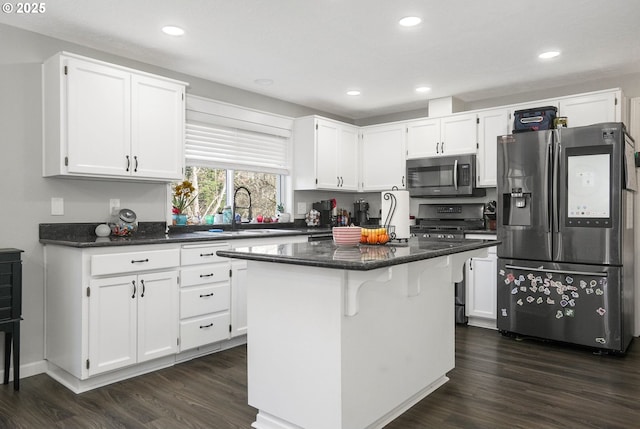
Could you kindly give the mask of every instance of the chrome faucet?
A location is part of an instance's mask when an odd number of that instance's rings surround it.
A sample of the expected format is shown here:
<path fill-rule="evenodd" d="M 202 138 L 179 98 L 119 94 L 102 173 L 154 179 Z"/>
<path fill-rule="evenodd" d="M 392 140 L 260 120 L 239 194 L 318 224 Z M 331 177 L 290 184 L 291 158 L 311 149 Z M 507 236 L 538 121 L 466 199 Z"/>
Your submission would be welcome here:
<path fill-rule="evenodd" d="M 232 229 L 235 229 L 236 223 L 236 209 L 240 208 L 241 209 L 248 209 L 248 218 L 250 222 L 252 219 L 252 209 L 251 194 L 247 187 L 241 186 L 235 189 L 233 201 L 232 220 Z M 240 207 L 236 205 L 236 201 L 237 201 L 236 197 L 239 190 L 244 190 L 247 194 L 249 199 L 249 203 L 248 207 Z"/>

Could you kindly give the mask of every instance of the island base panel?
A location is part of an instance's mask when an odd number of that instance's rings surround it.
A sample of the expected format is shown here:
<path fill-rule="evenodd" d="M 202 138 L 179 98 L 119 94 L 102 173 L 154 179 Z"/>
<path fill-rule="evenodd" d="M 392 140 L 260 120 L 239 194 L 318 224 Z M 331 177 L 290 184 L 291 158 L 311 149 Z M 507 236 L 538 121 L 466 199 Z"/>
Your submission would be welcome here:
<path fill-rule="evenodd" d="M 248 318 L 248 370 L 249 404 L 260 410 L 253 427 L 258 429 L 371 428 L 382 427 L 448 380 L 445 374 L 454 367 L 454 282 L 466 259 L 477 256 L 474 251 L 451 255 L 368 271 L 352 271 L 254 261 L 249 261 Z"/>

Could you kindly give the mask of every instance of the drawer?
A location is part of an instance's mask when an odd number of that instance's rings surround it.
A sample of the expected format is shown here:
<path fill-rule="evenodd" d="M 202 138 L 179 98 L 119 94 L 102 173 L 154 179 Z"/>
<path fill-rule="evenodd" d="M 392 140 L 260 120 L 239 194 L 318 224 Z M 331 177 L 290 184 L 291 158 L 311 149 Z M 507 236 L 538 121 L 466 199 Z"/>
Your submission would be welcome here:
<path fill-rule="evenodd" d="M 220 263 L 218 264 L 213 264 L 197 266 L 181 269 L 181 287 L 214 283 L 224 281 L 228 281 L 230 276 L 230 263 Z"/>
<path fill-rule="evenodd" d="M 213 285 L 198 286 L 189 288 L 183 288 L 180 292 L 180 318 L 183 319 L 201 315 L 229 310 L 230 306 L 230 284 L 227 282 Z"/>
<path fill-rule="evenodd" d="M 91 256 L 91 276 L 107 275 L 119 273 L 126 273 L 170 268 L 178 266 L 180 262 L 180 250 L 177 248 L 173 249 L 152 250 L 144 251 L 108 254 Z"/>
<path fill-rule="evenodd" d="M 205 244 L 183 245 L 181 251 L 181 265 L 190 265 L 217 262 L 227 261 L 227 258 L 219 257 L 216 255 L 216 251 L 230 249 L 230 245 L 225 242 L 214 244 Z"/>
<path fill-rule="evenodd" d="M 228 339 L 230 338 L 229 326 L 230 324 L 230 314 L 228 312 L 220 314 L 191 319 L 180 322 L 180 351 L 182 351 L 212 343 Z"/>

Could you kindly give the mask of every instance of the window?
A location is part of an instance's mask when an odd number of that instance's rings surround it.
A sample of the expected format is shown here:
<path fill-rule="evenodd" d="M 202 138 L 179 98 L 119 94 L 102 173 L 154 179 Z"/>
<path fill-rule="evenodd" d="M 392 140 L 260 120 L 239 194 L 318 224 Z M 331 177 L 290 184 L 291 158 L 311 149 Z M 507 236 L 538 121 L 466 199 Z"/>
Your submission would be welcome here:
<path fill-rule="evenodd" d="M 266 173 L 236 170 L 218 169 L 191 165 L 187 167 L 185 176 L 195 187 L 197 194 L 197 198 L 187 211 L 190 223 L 210 223 L 214 215 L 222 212 L 225 206 L 232 206 L 235 190 L 240 186 L 246 187 L 251 195 L 251 219 L 256 219 L 258 215 L 272 217 L 276 214 L 276 206 L 281 200 L 282 191 L 281 187 L 283 182 L 282 176 L 271 173 Z M 243 220 L 249 220 L 249 199 L 245 192 L 239 191 L 237 195 L 237 212 Z"/>
<path fill-rule="evenodd" d="M 210 223 L 211 217 L 222 211 L 227 206 L 233 206 L 234 191 L 240 186 L 246 187 L 251 193 L 251 216 L 254 220 L 257 216 L 270 217 L 275 216 L 277 204 L 291 201 L 291 189 L 285 189 L 290 169 L 291 156 L 290 139 L 293 122 L 291 118 L 232 105 L 196 96 L 188 95 L 186 100 L 185 153 L 186 164 L 185 179 L 191 181 L 198 194 L 197 199 L 187 211 L 190 223 Z M 239 191 L 236 207 L 249 207 L 247 194 Z M 242 219 L 249 219 L 249 209 L 238 209 Z"/>

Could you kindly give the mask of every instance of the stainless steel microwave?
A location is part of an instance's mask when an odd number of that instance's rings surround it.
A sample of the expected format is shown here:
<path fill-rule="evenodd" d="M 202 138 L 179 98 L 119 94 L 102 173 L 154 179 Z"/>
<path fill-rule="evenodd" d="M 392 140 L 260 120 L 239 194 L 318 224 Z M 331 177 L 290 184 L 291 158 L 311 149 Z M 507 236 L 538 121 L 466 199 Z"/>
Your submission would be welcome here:
<path fill-rule="evenodd" d="M 485 196 L 487 192 L 482 188 L 476 188 L 476 155 L 459 155 L 461 156 L 439 157 L 407 160 L 407 187 L 411 197 L 440 197 Z"/>

